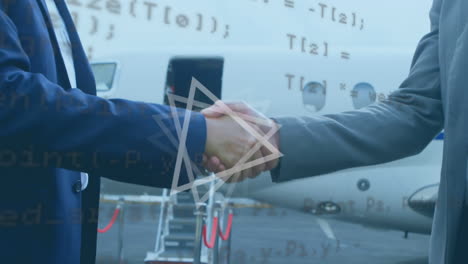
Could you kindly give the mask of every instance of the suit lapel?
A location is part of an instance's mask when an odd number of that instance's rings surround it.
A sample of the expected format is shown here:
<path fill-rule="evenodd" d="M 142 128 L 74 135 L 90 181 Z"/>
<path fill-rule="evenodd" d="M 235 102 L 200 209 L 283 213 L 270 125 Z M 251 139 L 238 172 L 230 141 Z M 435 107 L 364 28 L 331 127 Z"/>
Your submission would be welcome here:
<path fill-rule="evenodd" d="M 77 80 L 77 84 L 78 88 L 89 94 L 96 94 L 96 90 L 94 77 L 89 64 L 85 53 L 75 27 L 71 16 L 64 0 L 55 0 L 55 2 L 62 18 L 66 26 L 69 37 L 71 42 L 73 58 Z"/>
<path fill-rule="evenodd" d="M 66 90 L 70 90 L 71 86 L 65 66 L 63 58 L 61 54 L 52 23 L 49 14 L 46 4 L 44 0 L 37 0 L 42 14 L 45 21 L 50 39 L 54 50 L 54 54 L 58 76 L 58 84 L 62 86 Z"/>

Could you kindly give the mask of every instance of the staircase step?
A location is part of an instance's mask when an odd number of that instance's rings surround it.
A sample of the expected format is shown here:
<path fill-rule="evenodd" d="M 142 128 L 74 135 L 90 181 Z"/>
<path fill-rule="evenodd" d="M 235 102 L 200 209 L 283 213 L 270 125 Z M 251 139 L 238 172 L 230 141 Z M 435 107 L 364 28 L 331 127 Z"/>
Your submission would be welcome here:
<path fill-rule="evenodd" d="M 173 212 L 174 218 L 195 218 L 194 211 L 195 213 L 196 206 L 193 204 L 175 204 L 177 205 L 173 205 Z"/>
<path fill-rule="evenodd" d="M 174 248 L 172 249 L 185 248 L 192 249 L 195 245 L 194 235 L 192 234 L 171 234 L 167 236 L 166 236 L 164 240 L 164 245 L 166 249 L 169 249 Z"/>
<path fill-rule="evenodd" d="M 194 234 L 170 234 L 165 237 L 166 242 L 167 241 L 169 240 L 186 241 L 194 241 L 195 237 L 194 238 Z"/>
<path fill-rule="evenodd" d="M 171 258 L 180 259 L 193 258 L 194 254 L 192 253 L 194 253 L 193 249 L 167 249 L 159 256 L 162 258 Z"/>
<path fill-rule="evenodd" d="M 169 221 L 169 232 L 170 234 L 189 233 L 194 234 L 196 230 L 196 224 L 195 219 L 185 218 L 183 219 L 173 219 Z"/>
<path fill-rule="evenodd" d="M 188 203 L 195 204 L 195 202 L 193 197 L 194 196 L 189 193 L 179 193 L 177 196 L 177 203 Z"/>
<path fill-rule="evenodd" d="M 183 227 L 177 226 L 171 226 L 169 229 L 170 234 L 194 234 L 196 230 L 195 226 L 181 226 Z"/>
<path fill-rule="evenodd" d="M 184 256 L 189 254 L 190 251 L 181 252 L 180 249 L 179 251 L 163 253 L 161 254 L 157 254 L 153 252 L 148 252 L 145 259 L 145 264 L 192 264 L 194 261 L 193 256 L 184 257 Z M 207 263 L 206 258 L 204 260 L 202 257 L 202 261 L 201 263 L 205 264 Z"/>
<path fill-rule="evenodd" d="M 190 242 L 186 241 L 187 242 L 183 242 L 167 241 L 169 242 L 165 242 L 164 246 L 166 251 L 169 250 L 176 250 L 174 251 L 181 250 L 194 250 L 195 244 L 194 242 Z"/>
<path fill-rule="evenodd" d="M 194 226 L 196 225 L 196 221 L 195 217 L 193 218 L 176 218 L 169 220 L 169 224 L 172 225 L 172 224 L 181 225 L 185 225 Z"/>

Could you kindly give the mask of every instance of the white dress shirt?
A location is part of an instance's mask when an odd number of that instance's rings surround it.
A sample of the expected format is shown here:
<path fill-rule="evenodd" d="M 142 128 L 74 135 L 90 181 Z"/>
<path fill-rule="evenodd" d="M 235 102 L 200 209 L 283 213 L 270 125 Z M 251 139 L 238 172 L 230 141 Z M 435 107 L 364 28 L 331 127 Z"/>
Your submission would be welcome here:
<path fill-rule="evenodd" d="M 65 24 L 58 10 L 54 0 L 46 0 L 46 3 L 53 26 L 55 33 L 59 46 L 60 51 L 63 59 L 72 89 L 77 87 L 75 70 L 74 65 L 72 51 L 72 45 L 67 32 Z M 88 174 L 81 172 L 81 178 L 82 190 L 86 189 L 88 182 Z"/>

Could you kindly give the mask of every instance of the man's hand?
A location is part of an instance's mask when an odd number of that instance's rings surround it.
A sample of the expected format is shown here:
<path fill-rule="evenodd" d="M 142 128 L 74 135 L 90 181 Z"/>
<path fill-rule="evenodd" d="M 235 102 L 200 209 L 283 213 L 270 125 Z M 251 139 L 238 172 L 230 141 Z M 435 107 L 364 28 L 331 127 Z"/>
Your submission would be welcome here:
<path fill-rule="evenodd" d="M 223 116 L 219 117 L 206 117 L 207 129 L 207 139 L 205 153 L 210 156 L 215 156 L 221 159 L 224 165 L 229 168 L 233 167 L 256 143 L 256 139 L 232 119 L 227 116 Z"/>
<path fill-rule="evenodd" d="M 278 129 L 278 125 L 273 121 L 257 111 L 247 104 L 242 102 L 238 102 L 236 103 L 225 103 L 232 111 L 237 113 L 240 117 L 244 116 L 245 118 L 252 117 L 257 120 L 261 120 L 263 122 L 254 122 L 255 126 L 261 133 L 263 135 L 267 134 L 272 129 Z M 247 178 L 252 178 L 267 170 L 272 170 L 278 166 L 278 158 L 270 161 L 262 163 L 249 169 L 243 171 L 237 176 L 231 177 L 232 181 L 241 181 Z M 224 154 L 219 152 L 213 155 L 208 152 L 204 159 L 204 163 L 206 168 L 214 172 L 224 171 L 229 165 L 225 163 L 223 158 L 219 158 Z M 220 102 L 216 102 L 214 105 L 202 111 L 208 121 L 212 118 L 220 118 L 226 115 L 226 109 L 221 106 Z M 262 146 L 259 151 L 249 160 L 258 160 L 271 154 L 271 152 L 267 147 Z M 279 149 L 279 132 L 276 132 L 268 141 L 277 149 Z M 238 135 L 241 137 L 245 135 Z"/>

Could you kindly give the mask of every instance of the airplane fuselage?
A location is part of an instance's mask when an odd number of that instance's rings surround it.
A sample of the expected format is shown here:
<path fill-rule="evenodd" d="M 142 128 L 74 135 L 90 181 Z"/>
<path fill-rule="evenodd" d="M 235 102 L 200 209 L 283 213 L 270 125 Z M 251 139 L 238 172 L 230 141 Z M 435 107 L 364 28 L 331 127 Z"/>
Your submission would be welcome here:
<path fill-rule="evenodd" d="M 221 99 L 231 101 L 246 101 L 269 116 L 289 116 L 327 114 L 357 109 L 384 99 L 395 90 L 406 76 L 410 66 L 412 53 L 419 39 L 429 28 L 427 16 L 431 1 L 410 2 L 401 0 L 388 2 L 366 0 L 354 1 L 229 1 L 207 0 L 200 1 L 164 0 L 156 2 L 128 1 L 118 6 L 92 1 L 69 5 L 86 51 L 93 62 L 116 64 L 110 87 L 101 85 L 100 96 L 163 103 L 168 89 L 183 89 L 179 86 L 168 85 L 172 70 L 169 66 L 173 58 L 199 60 L 201 68 L 205 58 L 222 58 Z M 372 167 L 352 169 L 323 176 L 307 178 L 273 185 L 267 172 L 257 179 L 237 185 L 234 195 L 254 198 L 280 206 L 378 227 L 422 233 L 430 233 L 432 218 L 408 207 L 408 199 L 420 189 L 439 182 L 442 147 L 442 141 L 435 140 L 419 155 L 399 161 Z M 313 159 L 321 157 L 303 157 Z"/>

